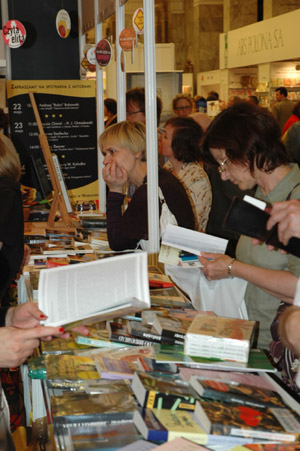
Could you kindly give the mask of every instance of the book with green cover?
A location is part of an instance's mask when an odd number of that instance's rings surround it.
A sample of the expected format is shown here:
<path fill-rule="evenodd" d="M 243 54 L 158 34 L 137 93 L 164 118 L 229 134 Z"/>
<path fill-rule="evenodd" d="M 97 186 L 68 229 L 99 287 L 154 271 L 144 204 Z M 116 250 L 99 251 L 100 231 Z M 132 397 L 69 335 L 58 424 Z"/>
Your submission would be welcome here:
<path fill-rule="evenodd" d="M 250 350 L 248 363 L 224 361 L 219 359 L 210 359 L 185 355 L 182 347 L 178 346 L 158 345 L 154 345 L 156 362 L 172 362 L 189 366 L 206 369 L 213 369 L 225 371 L 240 371 L 251 372 L 255 371 L 266 372 L 277 372 L 276 368 L 274 368 L 263 350 L 256 349 Z"/>
<path fill-rule="evenodd" d="M 185 410 L 194 411 L 197 395 L 191 387 L 190 384 L 179 379 L 175 380 L 171 380 L 163 377 L 158 378 L 142 372 L 135 372 L 132 382 L 131 387 L 141 407 L 177 410 Z"/>

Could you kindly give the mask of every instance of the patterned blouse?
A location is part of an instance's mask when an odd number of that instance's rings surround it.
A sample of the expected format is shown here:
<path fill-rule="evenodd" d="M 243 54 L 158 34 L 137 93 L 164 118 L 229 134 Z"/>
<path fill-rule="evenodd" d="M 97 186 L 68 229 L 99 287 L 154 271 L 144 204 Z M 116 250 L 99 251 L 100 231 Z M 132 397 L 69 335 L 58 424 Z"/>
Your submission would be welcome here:
<path fill-rule="evenodd" d="M 192 163 L 184 163 L 178 174 L 175 174 L 184 186 L 189 197 L 194 212 L 196 223 L 196 230 L 203 232 L 205 231 L 211 207 L 212 197 L 212 191 L 208 176 L 202 167 L 200 163 L 194 162 Z M 168 160 L 163 167 L 171 172 L 173 172 L 173 164 Z"/>

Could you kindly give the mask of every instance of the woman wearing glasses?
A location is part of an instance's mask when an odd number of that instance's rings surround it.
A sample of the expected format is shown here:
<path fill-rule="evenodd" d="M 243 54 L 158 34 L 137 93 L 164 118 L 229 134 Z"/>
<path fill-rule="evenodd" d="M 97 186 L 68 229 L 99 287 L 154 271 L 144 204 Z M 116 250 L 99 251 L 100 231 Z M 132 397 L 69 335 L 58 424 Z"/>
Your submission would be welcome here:
<path fill-rule="evenodd" d="M 298 165 L 290 163 L 286 150 L 280 139 L 281 133 L 278 125 L 271 114 L 264 109 L 252 105 L 248 102 L 240 102 L 219 114 L 210 126 L 203 143 L 203 155 L 204 161 L 217 166 L 223 180 L 229 180 L 242 190 L 246 190 L 257 186 L 255 197 L 272 204 L 275 202 L 290 199 L 300 199 L 300 171 Z M 205 253 L 199 258 L 203 266 L 202 271 L 209 281 L 230 277 L 238 277 L 248 281 L 245 297 L 249 320 L 260 321 L 258 341 L 258 347 L 267 348 L 272 340 L 270 327 L 281 302 L 292 305 L 295 293 L 297 281 L 300 275 L 300 259 L 288 254 L 283 254 L 277 249 L 270 254 L 265 244 L 254 245 L 251 238 L 240 236 L 236 251 L 236 259 L 220 254 Z"/>
<path fill-rule="evenodd" d="M 173 110 L 176 115 L 180 117 L 185 117 L 189 116 L 192 112 L 192 101 L 191 97 L 185 94 L 179 94 L 173 99 L 172 104 Z"/>

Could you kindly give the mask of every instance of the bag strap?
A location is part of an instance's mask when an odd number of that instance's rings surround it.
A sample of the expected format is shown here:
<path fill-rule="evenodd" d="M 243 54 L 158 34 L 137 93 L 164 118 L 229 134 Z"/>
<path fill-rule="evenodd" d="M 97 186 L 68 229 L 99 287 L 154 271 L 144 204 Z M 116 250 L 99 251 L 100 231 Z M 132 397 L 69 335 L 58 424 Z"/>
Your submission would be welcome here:
<path fill-rule="evenodd" d="M 300 185 L 300 182 L 296 184 L 292 189 L 288 195 L 286 199 L 286 200 L 290 200 L 292 194 L 295 188 Z"/>

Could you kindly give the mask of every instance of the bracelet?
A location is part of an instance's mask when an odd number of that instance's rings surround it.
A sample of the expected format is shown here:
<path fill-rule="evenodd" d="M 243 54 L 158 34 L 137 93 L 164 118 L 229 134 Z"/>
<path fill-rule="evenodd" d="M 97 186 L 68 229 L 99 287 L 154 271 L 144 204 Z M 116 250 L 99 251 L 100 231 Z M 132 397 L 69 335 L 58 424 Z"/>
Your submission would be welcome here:
<path fill-rule="evenodd" d="M 227 269 L 228 276 L 229 278 L 233 278 L 232 273 L 232 268 L 233 264 L 236 260 L 234 257 L 230 262 L 228 266 L 228 271 Z"/>

